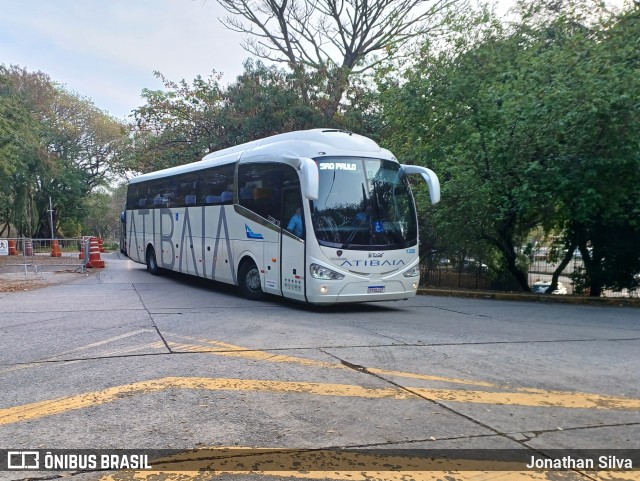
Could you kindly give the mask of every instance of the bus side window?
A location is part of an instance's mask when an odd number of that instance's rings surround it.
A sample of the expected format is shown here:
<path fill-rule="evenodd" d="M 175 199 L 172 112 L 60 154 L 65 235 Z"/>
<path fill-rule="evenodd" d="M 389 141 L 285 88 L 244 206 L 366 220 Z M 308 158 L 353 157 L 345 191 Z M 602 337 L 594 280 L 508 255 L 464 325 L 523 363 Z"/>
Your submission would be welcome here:
<path fill-rule="evenodd" d="M 179 175 L 176 180 L 175 199 L 174 207 L 178 207 L 193 206 L 197 204 L 198 178 L 198 172 L 191 172 L 185 174 Z"/>
<path fill-rule="evenodd" d="M 240 205 L 254 212 L 269 221 L 279 226 L 282 220 L 280 204 L 282 165 L 274 163 L 260 163 L 258 164 L 240 164 L 238 172 L 238 183 L 240 187 L 238 191 L 239 201 Z"/>
<path fill-rule="evenodd" d="M 253 188 L 251 187 L 240 187 L 239 192 L 239 198 L 242 204 L 242 201 L 251 200 L 253 197 Z"/>
<path fill-rule="evenodd" d="M 232 191 L 223 191 L 221 195 L 221 203 L 224 204 L 231 204 L 233 200 L 233 195 Z"/>
<path fill-rule="evenodd" d="M 232 203 L 233 196 L 232 189 L 229 185 L 233 182 L 233 164 L 211 167 L 203 170 L 198 173 L 198 199 L 206 205 L 219 205 Z"/>
<path fill-rule="evenodd" d="M 138 184 L 130 184 L 127 191 L 126 209 L 129 210 L 137 209 L 139 200 L 138 199 Z"/>
<path fill-rule="evenodd" d="M 252 193 L 253 197 L 254 200 L 259 201 L 267 200 L 271 202 L 273 195 L 272 189 L 268 188 L 255 188 Z"/>

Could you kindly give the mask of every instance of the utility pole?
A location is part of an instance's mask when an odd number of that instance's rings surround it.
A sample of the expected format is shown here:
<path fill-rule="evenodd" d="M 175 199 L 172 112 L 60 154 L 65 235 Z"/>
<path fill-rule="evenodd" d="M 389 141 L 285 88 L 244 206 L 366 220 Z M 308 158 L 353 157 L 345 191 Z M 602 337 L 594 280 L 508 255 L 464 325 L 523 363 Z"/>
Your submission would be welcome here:
<path fill-rule="evenodd" d="M 51 238 L 51 239 L 55 239 L 54 234 L 53 217 L 53 213 L 51 196 L 49 196 L 49 208 L 48 210 L 50 218 Z"/>

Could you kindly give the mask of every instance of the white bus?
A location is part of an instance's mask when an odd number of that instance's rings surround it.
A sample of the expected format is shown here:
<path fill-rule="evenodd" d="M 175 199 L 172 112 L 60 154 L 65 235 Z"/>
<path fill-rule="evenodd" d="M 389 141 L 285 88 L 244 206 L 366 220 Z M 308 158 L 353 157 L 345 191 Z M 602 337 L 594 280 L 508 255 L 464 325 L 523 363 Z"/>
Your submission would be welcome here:
<path fill-rule="evenodd" d="M 267 293 L 315 304 L 406 299 L 415 295 L 419 280 L 418 233 L 416 210 L 406 174 L 421 174 L 429 185 L 431 202 L 439 202 L 440 188 L 437 176 L 425 167 L 401 165 L 391 153 L 366 137 L 339 130 L 314 129 L 277 135 L 208 154 L 200 161 L 135 177 L 129 182 L 126 210 L 123 216 L 126 239 L 124 248 L 131 260 L 146 264 L 149 273 L 156 274 L 165 269 L 237 285 L 243 295 L 251 299 L 260 299 Z"/>

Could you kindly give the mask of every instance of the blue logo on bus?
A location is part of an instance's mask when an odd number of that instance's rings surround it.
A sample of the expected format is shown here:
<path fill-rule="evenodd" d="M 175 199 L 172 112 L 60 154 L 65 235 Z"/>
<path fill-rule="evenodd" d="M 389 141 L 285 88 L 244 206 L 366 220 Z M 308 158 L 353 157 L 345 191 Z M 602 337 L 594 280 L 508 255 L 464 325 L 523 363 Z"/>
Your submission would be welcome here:
<path fill-rule="evenodd" d="M 246 234 L 247 238 L 250 239 L 264 239 L 262 234 L 256 233 L 253 232 L 247 224 L 245 224 Z"/>

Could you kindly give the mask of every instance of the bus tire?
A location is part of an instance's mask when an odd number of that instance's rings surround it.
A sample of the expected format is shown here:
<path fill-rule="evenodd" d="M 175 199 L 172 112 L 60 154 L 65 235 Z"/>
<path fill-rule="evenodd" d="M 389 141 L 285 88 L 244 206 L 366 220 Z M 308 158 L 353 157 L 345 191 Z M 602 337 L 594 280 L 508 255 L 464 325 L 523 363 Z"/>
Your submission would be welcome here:
<path fill-rule="evenodd" d="M 146 254 L 146 262 L 147 270 L 150 274 L 155 275 L 160 275 L 161 269 L 158 265 L 156 256 L 154 248 L 152 246 L 148 246 Z"/>
<path fill-rule="evenodd" d="M 238 283 L 241 294 L 246 298 L 255 301 L 264 299 L 265 293 L 262 291 L 260 279 L 260 273 L 254 262 L 250 260 L 242 262 L 238 271 Z"/>

